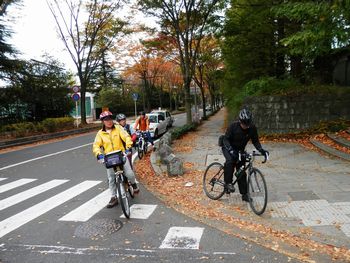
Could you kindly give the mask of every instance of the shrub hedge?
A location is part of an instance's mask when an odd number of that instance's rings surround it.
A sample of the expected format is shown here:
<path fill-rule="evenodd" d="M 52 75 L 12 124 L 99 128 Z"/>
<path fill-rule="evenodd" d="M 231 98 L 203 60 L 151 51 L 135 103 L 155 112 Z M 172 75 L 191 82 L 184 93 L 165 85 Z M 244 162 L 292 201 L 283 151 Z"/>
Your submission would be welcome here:
<path fill-rule="evenodd" d="M 43 133 L 48 133 L 55 132 L 68 129 L 74 129 L 74 118 L 70 117 L 63 117 L 61 118 L 48 118 L 42 121 L 37 123 L 29 122 L 24 122 L 6 125 L 0 128 L 0 132 L 3 137 L 15 137 L 15 138 L 33 135 Z"/>

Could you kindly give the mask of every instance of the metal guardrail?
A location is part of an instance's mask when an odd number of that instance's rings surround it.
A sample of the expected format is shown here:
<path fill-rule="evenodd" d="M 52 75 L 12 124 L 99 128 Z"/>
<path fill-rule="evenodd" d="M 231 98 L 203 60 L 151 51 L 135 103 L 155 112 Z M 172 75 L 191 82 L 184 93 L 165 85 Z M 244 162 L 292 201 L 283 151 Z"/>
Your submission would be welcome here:
<path fill-rule="evenodd" d="M 10 147 L 23 145 L 35 142 L 42 141 L 49 139 L 57 138 L 69 135 L 84 133 L 99 129 L 101 125 L 96 125 L 96 126 L 77 129 L 73 129 L 71 130 L 53 133 L 44 134 L 26 137 L 19 138 L 11 140 L 0 141 L 0 150 L 3 149 Z"/>

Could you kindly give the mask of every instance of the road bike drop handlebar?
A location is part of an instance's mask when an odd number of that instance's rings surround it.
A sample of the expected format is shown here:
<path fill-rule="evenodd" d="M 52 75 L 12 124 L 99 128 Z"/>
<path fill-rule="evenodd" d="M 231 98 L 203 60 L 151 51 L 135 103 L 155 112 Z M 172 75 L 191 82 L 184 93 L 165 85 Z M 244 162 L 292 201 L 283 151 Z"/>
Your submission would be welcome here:
<path fill-rule="evenodd" d="M 254 151 L 253 149 L 252 153 L 249 153 L 245 151 L 242 152 L 241 150 L 239 153 L 239 161 L 242 161 L 244 158 L 246 162 L 250 162 L 255 156 L 264 156 L 264 161 L 263 159 L 262 163 L 267 163 L 265 162 L 269 159 L 269 155 L 267 152 L 266 155 L 264 155 L 260 153 L 256 153 L 255 149 Z"/>

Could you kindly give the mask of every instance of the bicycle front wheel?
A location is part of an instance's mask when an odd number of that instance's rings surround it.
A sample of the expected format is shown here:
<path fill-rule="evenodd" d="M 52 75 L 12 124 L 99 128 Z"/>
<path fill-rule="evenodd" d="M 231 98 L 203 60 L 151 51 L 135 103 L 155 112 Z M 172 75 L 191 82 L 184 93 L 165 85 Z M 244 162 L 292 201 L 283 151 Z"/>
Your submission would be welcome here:
<path fill-rule="evenodd" d="M 267 204 L 267 200 L 268 196 L 266 182 L 263 175 L 258 169 L 254 168 L 253 168 L 248 177 L 248 189 L 249 203 L 251 208 L 255 214 L 259 215 L 263 214 L 266 208 Z"/>
<path fill-rule="evenodd" d="M 214 162 L 208 166 L 204 174 L 203 179 L 203 189 L 206 195 L 211 199 L 216 200 L 220 198 L 224 195 L 225 185 L 224 178 L 223 173 L 224 175 L 224 168 L 222 164 L 217 162 Z"/>
<path fill-rule="evenodd" d="M 147 154 L 148 146 L 148 141 L 145 141 L 143 145 L 143 148 L 144 154 Z"/>
<path fill-rule="evenodd" d="M 119 202 L 120 202 L 123 213 L 124 214 L 126 218 L 130 218 L 130 211 L 129 198 L 125 188 L 124 184 L 120 178 L 118 178 L 117 190 L 118 192 L 119 198 Z"/>

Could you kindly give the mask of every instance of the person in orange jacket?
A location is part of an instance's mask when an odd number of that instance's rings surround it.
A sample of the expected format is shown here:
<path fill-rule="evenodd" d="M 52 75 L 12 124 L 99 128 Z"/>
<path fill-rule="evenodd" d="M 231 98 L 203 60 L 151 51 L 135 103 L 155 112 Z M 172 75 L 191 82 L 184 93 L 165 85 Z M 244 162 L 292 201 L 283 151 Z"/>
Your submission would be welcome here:
<path fill-rule="evenodd" d="M 139 130 L 144 133 L 145 133 L 147 138 L 146 138 L 148 142 L 150 142 L 154 147 L 154 143 L 153 140 L 149 131 L 149 119 L 145 112 L 143 110 L 141 113 L 140 111 L 140 116 L 136 119 L 134 127 L 134 131 Z"/>

